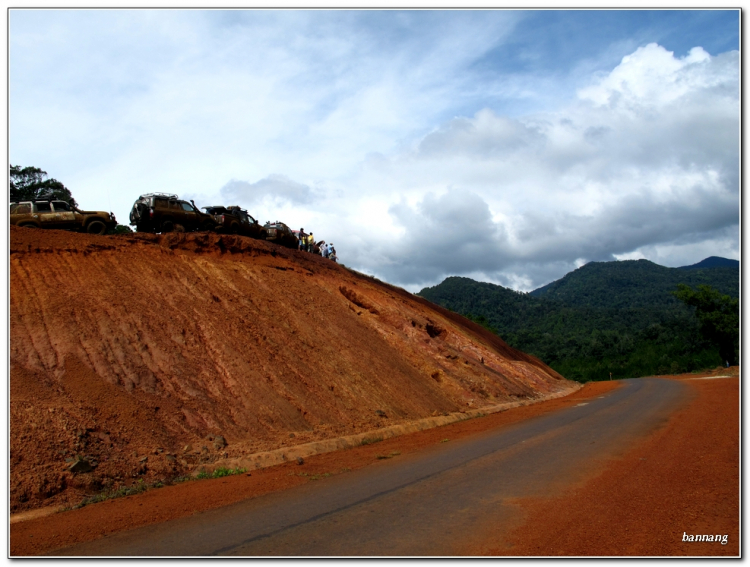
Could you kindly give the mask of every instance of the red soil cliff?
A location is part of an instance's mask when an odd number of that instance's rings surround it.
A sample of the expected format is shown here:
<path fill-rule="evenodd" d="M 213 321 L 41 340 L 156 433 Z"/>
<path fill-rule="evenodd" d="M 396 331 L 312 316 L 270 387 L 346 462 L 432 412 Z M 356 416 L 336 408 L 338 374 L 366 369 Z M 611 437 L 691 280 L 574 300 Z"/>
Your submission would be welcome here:
<path fill-rule="evenodd" d="M 411 294 L 316 256 L 243 237 L 204 233 L 159 235 L 98 236 L 10 227 L 11 511 L 76 502 L 83 496 L 107 488 L 184 474 L 200 463 L 216 463 L 260 451 L 376 429 L 421 418 L 564 391 L 572 385 L 535 358 L 515 350 L 479 326 Z M 80 456 L 97 465 L 93 471 L 74 473 L 67 470 Z"/>

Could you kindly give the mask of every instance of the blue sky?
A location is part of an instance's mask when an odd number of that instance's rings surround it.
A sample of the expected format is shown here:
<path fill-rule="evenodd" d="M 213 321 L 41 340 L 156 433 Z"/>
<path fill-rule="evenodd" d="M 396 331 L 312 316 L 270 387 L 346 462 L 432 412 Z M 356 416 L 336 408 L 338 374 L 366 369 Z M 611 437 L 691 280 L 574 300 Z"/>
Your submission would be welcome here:
<path fill-rule="evenodd" d="M 647 258 L 667 266 L 689 265 L 711 255 L 739 258 L 739 11 L 441 10 L 407 11 L 360 10 L 10 10 L 9 51 L 10 164 L 40 167 L 70 188 L 82 207 L 112 210 L 124 224 L 134 200 L 143 192 L 172 191 L 201 205 L 241 204 L 262 222 L 279 219 L 334 243 L 344 264 L 413 291 L 458 274 L 523 290 L 538 288 L 590 260 Z"/>

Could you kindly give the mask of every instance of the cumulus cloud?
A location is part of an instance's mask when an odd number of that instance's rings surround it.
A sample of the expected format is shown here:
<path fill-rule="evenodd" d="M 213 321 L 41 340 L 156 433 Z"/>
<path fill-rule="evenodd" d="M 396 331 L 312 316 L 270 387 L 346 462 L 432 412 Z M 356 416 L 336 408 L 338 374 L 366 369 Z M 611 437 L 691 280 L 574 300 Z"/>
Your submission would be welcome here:
<path fill-rule="evenodd" d="M 396 245 L 390 241 L 387 265 L 369 267 L 411 288 L 447 274 L 481 273 L 486 280 L 525 282 L 529 290 L 544 284 L 550 276 L 547 263 L 570 269 L 585 261 L 622 258 L 639 250 L 666 250 L 686 240 L 700 241 L 722 235 L 730 240 L 716 245 L 721 250 L 732 249 L 739 223 L 738 52 L 730 52 L 714 58 L 698 47 L 681 58 L 652 43 L 624 58 L 618 68 L 580 91 L 578 99 L 557 112 L 510 119 L 485 108 L 469 118 L 455 118 L 419 140 L 412 151 L 392 158 L 390 176 L 411 181 L 410 194 L 419 195 L 414 185 L 426 188 L 423 198 L 410 206 L 399 201 L 388 212 L 400 225 L 411 227 Z M 466 187 L 463 191 L 449 190 L 438 198 L 432 193 L 439 184 Z"/>
<path fill-rule="evenodd" d="M 422 139 L 417 148 L 417 155 L 426 159 L 434 159 L 443 156 L 457 157 L 461 155 L 487 159 L 506 156 L 515 151 L 519 151 L 543 140 L 541 133 L 533 126 L 524 124 L 520 121 L 498 116 L 488 109 L 482 109 L 471 119 L 462 117 L 454 119 Z"/>
<path fill-rule="evenodd" d="M 464 275 L 525 290 L 535 289 L 590 260 L 655 255 L 663 264 L 696 263 L 707 250 L 737 258 L 739 218 L 739 51 L 718 52 L 693 44 L 676 54 L 655 43 L 641 42 L 665 18 L 661 36 L 685 19 L 711 20 L 718 11 L 649 13 L 648 24 L 626 34 L 617 14 L 605 14 L 613 40 L 581 34 L 560 54 L 549 50 L 572 30 L 588 28 L 603 17 L 596 12 L 560 14 L 542 11 L 373 11 L 11 10 L 9 18 L 9 114 L 11 163 L 41 167 L 66 184 L 85 207 L 113 210 L 123 222 L 138 192 L 167 191 L 194 198 L 199 204 L 243 204 L 259 219 L 279 219 L 334 241 L 343 263 L 414 291 L 450 275 Z M 729 15 L 716 30 L 736 28 Z M 537 32 L 545 24 L 544 41 Z"/>
<path fill-rule="evenodd" d="M 472 271 L 495 271 L 501 266 L 504 253 L 505 231 L 501 224 L 494 222 L 487 203 L 476 194 L 463 190 L 452 189 L 441 195 L 427 194 L 415 208 L 402 201 L 392 206 L 389 211 L 403 231 L 403 236 L 383 253 L 386 261 L 383 267 L 389 280 L 428 281 L 451 274 Z"/>
<path fill-rule="evenodd" d="M 221 197 L 227 201 L 235 201 L 245 204 L 251 205 L 264 199 L 279 202 L 287 202 L 293 204 L 306 204 L 311 202 L 314 197 L 312 190 L 306 185 L 295 181 L 283 175 L 274 174 L 253 183 L 237 180 L 232 180 L 222 187 L 220 191 Z"/>

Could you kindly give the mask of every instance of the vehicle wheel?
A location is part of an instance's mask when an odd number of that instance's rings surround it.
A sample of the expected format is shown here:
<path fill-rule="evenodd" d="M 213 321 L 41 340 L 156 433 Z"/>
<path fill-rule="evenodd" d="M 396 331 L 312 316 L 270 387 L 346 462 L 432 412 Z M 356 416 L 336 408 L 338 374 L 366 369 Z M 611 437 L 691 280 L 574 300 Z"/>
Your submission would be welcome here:
<path fill-rule="evenodd" d="M 23 224 L 17 225 L 21 228 L 38 228 L 38 226 L 36 224 L 32 223 L 25 223 L 27 224 Z"/>
<path fill-rule="evenodd" d="M 200 231 L 210 232 L 215 230 L 215 229 L 214 225 L 209 222 L 206 222 L 201 225 Z"/>
<path fill-rule="evenodd" d="M 233 222 L 230 226 L 230 233 L 233 234 L 238 234 L 240 229 L 239 223 Z"/>
<path fill-rule="evenodd" d="M 136 231 L 139 232 L 143 233 L 148 232 L 153 232 L 147 224 L 137 224 L 136 227 Z"/>
<path fill-rule="evenodd" d="M 172 232 L 174 229 L 174 225 L 172 221 L 167 220 L 162 223 L 161 228 L 161 232 L 164 233 Z"/>
<path fill-rule="evenodd" d="M 260 234 L 260 238 L 264 240 L 265 240 L 269 237 L 268 236 L 266 231 L 262 231 Z"/>
<path fill-rule="evenodd" d="M 90 234 L 102 235 L 105 234 L 107 229 L 105 223 L 99 220 L 93 220 L 86 226 L 86 231 Z"/>
<path fill-rule="evenodd" d="M 179 224 L 174 224 L 174 232 L 183 233 L 185 232 L 185 228 L 183 225 Z"/>

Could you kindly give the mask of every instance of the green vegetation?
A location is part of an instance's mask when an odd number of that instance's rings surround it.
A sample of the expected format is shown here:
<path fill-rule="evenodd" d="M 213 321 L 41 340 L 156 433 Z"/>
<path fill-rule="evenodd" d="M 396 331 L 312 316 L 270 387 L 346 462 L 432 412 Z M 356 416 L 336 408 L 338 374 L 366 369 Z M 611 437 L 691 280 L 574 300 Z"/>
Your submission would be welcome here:
<path fill-rule="evenodd" d="M 720 294 L 719 292 L 707 285 L 699 285 L 697 292 L 684 284 L 679 284 L 678 290 L 672 294 L 689 306 L 695 307 L 695 314 L 700 323 L 700 331 L 704 339 L 716 346 L 722 359 L 732 364 L 737 364 L 739 352 L 739 299 Z"/>
<path fill-rule="evenodd" d="M 71 507 L 62 510 L 76 509 L 81 508 L 87 505 L 108 500 L 138 494 L 156 488 L 160 488 L 168 484 L 178 483 L 188 479 L 190 477 L 182 477 L 171 480 L 173 481 L 160 480 L 153 483 L 145 483 L 142 478 L 130 487 L 124 486 L 114 490 L 104 491 L 93 496 L 84 498 L 81 502 Z"/>
<path fill-rule="evenodd" d="M 153 489 L 197 479 L 220 478 L 226 476 L 242 474 L 248 471 L 244 468 L 231 469 L 219 467 L 211 473 L 201 471 L 196 477 L 188 476 L 182 476 L 169 479 L 164 479 L 158 480 L 152 483 L 145 483 L 142 478 L 138 479 L 132 486 L 125 486 L 112 490 L 105 490 L 98 494 L 85 498 L 79 503 L 63 510 L 82 508 L 87 505 L 112 499 L 138 494 Z"/>
<path fill-rule="evenodd" d="M 364 438 L 360 443 L 361 446 L 372 444 L 383 441 L 383 437 L 375 437 L 373 438 Z"/>
<path fill-rule="evenodd" d="M 502 337 L 510 346 L 536 356 L 567 378 L 583 382 L 612 378 L 621 378 L 687 372 L 719 366 L 726 360 L 734 363 L 737 359 L 739 319 L 731 316 L 733 304 L 735 314 L 739 287 L 739 270 L 735 267 L 693 268 L 666 268 L 645 260 L 634 261 L 591 263 L 568 274 L 563 278 L 528 294 L 465 278 L 451 277 L 434 287 L 423 289 L 418 295 L 461 314 Z M 720 315 L 704 316 L 698 304 L 687 301 L 676 290 L 691 289 L 695 286 L 700 290 L 709 285 L 714 295 L 700 303 L 719 310 Z M 730 336 L 736 349 L 729 349 Z"/>
<path fill-rule="evenodd" d="M 38 199 L 48 195 L 60 200 L 67 202 L 73 206 L 77 205 L 69 190 L 59 181 L 55 179 L 46 179 L 48 173 L 36 167 L 24 167 L 10 165 L 10 181 L 9 192 L 10 202 Z"/>
<path fill-rule="evenodd" d="M 196 477 L 197 479 L 218 478 L 246 473 L 247 469 L 243 468 L 231 469 L 220 467 L 209 473 L 205 471 L 201 471 Z"/>

